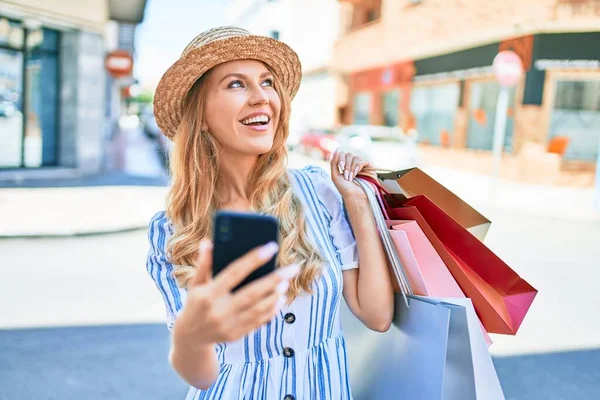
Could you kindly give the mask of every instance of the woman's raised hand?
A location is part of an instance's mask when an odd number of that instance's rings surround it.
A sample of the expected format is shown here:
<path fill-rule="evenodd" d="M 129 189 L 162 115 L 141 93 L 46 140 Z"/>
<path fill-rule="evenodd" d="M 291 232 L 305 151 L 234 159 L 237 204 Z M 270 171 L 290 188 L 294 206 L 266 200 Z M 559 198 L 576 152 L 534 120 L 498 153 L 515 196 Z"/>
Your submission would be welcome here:
<path fill-rule="evenodd" d="M 233 289 L 239 285 L 248 275 L 274 257 L 278 250 L 277 243 L 271 243 L 254 249 L 230 264 L 212 279 L 212 243 L 208 240 L 203 240 L 199 247 L 199 252 L 196 262 L 196 272 L 188 286 L 187 300 L 183 310 L 176 320 L 173 334 L 176 341 L 185 341 L 187 345 L 197 348 L 217 343 L 234 341 L 255 330 L 272 319 L 286 301 L 286 293 L 291 279 L 300 271 L 296 264 L 281 268 L 266 276 L 254 281 L 232 293 Z"/>

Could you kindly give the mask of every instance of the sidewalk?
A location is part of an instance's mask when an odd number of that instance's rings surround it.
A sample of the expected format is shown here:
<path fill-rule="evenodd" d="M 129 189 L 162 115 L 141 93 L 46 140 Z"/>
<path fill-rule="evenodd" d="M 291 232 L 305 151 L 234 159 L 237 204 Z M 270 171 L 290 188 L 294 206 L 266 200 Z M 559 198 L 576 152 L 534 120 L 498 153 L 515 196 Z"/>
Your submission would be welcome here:
<path fill-rule="evenodd" d="M 71 236 L 112 233 L 146 228 L 150 219 L 156 212 L 164 209 L 165 197 L 168 189 L 164 178 L 142 180 L 131 178 L 112 179 L 100 177 L 88 183 L 94 186 L 71 185 L 67 187 L 0 188 L 0 238 Z M 489 201 L 489 177 L 440 167 L 427 167 L 423 169 L 485 215 L 491 215 L 497 210 L 536 215 L 546 218 L 567 219 L 600 223 L 600 211 L 593 210 L 594 189 L 521 184 L 499 180 L 497 188 L 497 200 L 493 203 Z M 290 158 L 290 167 L 297 168 L 315 161 L 293 154 Z M 327 169 L 328 165 L 322 161 L 315 163 Z M 152 186 L 139 186 L 140 182 Z"/>
<path fill-rule="evenodd" d="M 0 189 L 0 238 L 72 236 L 113 233 L 146 228 L 152 216 L 157 212 L 164 209 L 164 202 L 168 187 L 162 186 L 98 186 L 94 187 L 31 188 L 19 189 Z"/>

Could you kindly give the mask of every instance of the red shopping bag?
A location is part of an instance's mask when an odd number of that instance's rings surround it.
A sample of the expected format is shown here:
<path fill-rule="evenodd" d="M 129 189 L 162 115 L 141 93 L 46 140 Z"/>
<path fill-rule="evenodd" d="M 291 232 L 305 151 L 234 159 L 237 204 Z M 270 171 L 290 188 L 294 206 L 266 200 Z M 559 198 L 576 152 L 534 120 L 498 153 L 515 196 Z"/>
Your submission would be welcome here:
<path fill-rule="evenodd" d="M 425 196 L 421 195 L 406 199 L 399 199 L 396 195 L 393 200 L 388 196 L 384 206 L 393 219 L 411 219 L 417 222 L 448 268 L 467 297 L 471 298 L 480 319 L 488 332 L 514 335 L 518 330 L 537 293 L 536 289 L 523 279 L 486 246 L 439 207 Z M 386 192 L 374 179 L 370 179 L 382 192 Z"/>

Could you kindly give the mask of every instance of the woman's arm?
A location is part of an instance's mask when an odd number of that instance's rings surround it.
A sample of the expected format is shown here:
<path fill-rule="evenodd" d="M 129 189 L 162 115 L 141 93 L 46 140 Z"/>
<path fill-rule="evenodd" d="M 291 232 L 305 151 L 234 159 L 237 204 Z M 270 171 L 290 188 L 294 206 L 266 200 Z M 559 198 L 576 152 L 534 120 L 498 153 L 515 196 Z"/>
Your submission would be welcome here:
<path fill-rule="evenodd" d="M 341 195 L 347 210 L 349 221 L 355 237 L 358 253 L 359 268 L 343 271 L 344 289 L 344 297 L 351 311 L 370 329 L 381 332 L 387 331 L 393 319 L 394 309 L 394 303 L 393 290 L 385 254 L 379 236 L 371 208 L 367 197 L 362 188 L 351 181 L 364 168 L 369 167 L 368 163 L 349 153 L 336 152 L 331 161 L 331 174 L 333 182 Z"/>
<path fill-rule="evenodd" d="M 343 271 L 344 289 L 344 297 L 351 311 L 370 329 L 380 332 L 384 332 L 388 330 L 391 324 L 394 312 L 393 291 L 384 250 L 383 250 L 369 203 L 366 197 L 355 196 L 344 200 L 357 245 L 359 257 L 359 268 Z"/>
<path fill-rule="evenodd" d="M 212 385 L 218 376 L 219 366 L 214 346 L 208 345 L 198 347 L 184 337 L 175 330 L 172 336 L 171 346 L 169 356 L 169 360 L 172 366 L 179 375 L 189 384 L 199 389 L 206 390 Z M 185 312 L 185 308 L 180 316 L 181 318 Z"/>

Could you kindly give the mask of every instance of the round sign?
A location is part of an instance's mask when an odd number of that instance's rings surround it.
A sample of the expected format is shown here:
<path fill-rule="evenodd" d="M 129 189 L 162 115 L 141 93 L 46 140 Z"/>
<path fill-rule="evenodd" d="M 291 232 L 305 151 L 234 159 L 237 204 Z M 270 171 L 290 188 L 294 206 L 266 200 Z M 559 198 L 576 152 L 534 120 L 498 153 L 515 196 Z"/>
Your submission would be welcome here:
<path fill-rule="evenodd" d="M 108 72 L 115 78 L 122 78 L 131 75 L 133 68 L 133 59 L 131 55 L 128 51 L 124 50 L 116 50 L 107 55 L 105 64 Z"/>
<path fill-rule="evenodd" d="M 516 85 L 522 77 L 524 71 L 521 59 L 515 52 L 506 50 L 498 53 L 493 62 L 493 70 L 498 81 L 502 86 L 506 86 L 508 87 Z"/>

